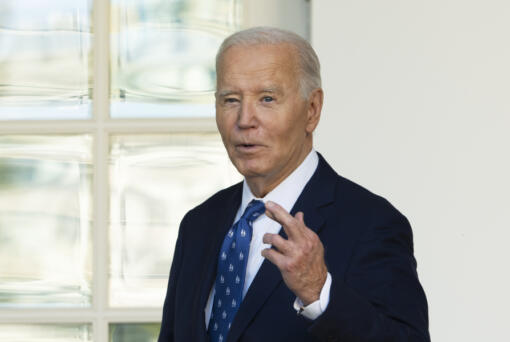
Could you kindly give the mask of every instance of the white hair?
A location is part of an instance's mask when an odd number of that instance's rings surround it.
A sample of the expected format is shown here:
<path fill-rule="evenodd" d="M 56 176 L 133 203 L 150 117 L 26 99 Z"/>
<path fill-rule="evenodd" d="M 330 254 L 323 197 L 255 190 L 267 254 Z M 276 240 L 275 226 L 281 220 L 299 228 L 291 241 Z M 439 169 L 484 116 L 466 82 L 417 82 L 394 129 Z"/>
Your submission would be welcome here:
<path fill-rule="evenodd" d="M 218 71 L 221 60 L 226 50 L 234 46 L 250 46 L 264 44 L 266 45 L 289 44 L 296 49 L 300 74 L 300 89 L 303 97 L 308 98 L 313 90 L 321 87 L 320 64 L 318 57 L 308 41 L 296 34 L 286 30 L 270 27 L 254 27 L 234 33 L 225 39 L 221 45 L 216 56 L 216 70 Z"/>

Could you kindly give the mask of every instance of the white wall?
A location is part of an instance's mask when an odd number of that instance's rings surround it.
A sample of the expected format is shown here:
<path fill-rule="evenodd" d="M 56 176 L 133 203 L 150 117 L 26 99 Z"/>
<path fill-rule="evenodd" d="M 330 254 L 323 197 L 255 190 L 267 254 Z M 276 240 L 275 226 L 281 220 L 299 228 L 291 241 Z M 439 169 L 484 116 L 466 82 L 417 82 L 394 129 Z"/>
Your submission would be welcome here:
<path fill-rule="evenodd" d="M 415 234 L 415 249 L 420 277 L 429 299 L 430 330 L 433 341 L 510 341 L 510 152 L 510 0 L 497 0 L 312 0 L 312 41 L 322 62 L 325 97 L 323 116 L 316 135 L 316 146 L 339 172 L 387 198 L 411 220 Z"/>

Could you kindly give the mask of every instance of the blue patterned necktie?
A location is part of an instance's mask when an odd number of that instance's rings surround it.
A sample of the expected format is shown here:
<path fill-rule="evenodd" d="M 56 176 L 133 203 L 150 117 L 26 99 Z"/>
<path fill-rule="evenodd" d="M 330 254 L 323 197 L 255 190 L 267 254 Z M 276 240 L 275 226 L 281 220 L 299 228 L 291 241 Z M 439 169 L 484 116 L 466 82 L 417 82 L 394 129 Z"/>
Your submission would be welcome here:
<path fill-rule="evenodd" d="M 219 256 L 215 286 L 215 292 L 211 316 L 208 328 L 211 342 L 225 342 L 232 322 L 241 303 L 242 299 L 248 255 L 252 236 L 252 222 L 265 211 L 265 206 L 263 202 L 258 200 L 252 200 L 248 205 L 240 219 L 231 228 L 226 235 L 221 248 Z"/>

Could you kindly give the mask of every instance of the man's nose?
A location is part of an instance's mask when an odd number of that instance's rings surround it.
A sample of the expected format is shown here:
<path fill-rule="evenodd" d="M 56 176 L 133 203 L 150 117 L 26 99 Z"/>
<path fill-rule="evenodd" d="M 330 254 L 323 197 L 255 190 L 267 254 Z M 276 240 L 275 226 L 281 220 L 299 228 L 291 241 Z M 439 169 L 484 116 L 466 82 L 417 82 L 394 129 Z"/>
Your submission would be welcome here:
<path fill-rule="evenodd" d="M 241 105 L 239 109 L 238 117 L 238 121 L 237 123 L 239 128 L 251 128 L 256 126 L 257 120 L 256 109 L 254 103 L 251 101 L 246 101 L 246 100 L 241 102 Z"/>

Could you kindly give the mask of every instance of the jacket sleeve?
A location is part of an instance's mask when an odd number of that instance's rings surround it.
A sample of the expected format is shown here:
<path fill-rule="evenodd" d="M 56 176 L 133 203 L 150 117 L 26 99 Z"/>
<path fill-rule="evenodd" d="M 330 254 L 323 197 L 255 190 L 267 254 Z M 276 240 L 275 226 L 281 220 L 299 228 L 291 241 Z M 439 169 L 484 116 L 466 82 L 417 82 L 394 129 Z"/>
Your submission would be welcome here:
<path fill-rule="evenodd" d="M 183 246 L 183 237 L 186 218 L 189 215 L 186 215 L 181 222 L 175 248 L 172 264 L 170 271 L 169 279 L 166 297 L 163 308 L 163 314 L 160 333 L 159 335 L 158 342 L 174 342 L 174 329 L 175 307 L 175 297 L 177 282 L 182 262 Z"/>
<path fill-rule="evenodd" d="M 353 254 L 347 273 L 343 279 L 333 276 L 329 303 L 323 314 L 317 318 L 309 328 L 309 332 L 320 341 L 365 342 L 429 342 L 427 303 L 425 295 L 418 279 L 413 251 L 412 233 L 411 228 L 406 218 L 395 210 L 392 214 L 374 221 L 361 235 Z"/>

